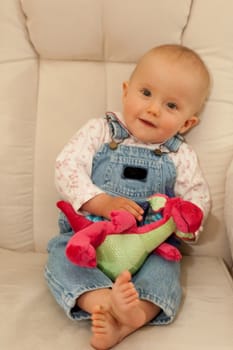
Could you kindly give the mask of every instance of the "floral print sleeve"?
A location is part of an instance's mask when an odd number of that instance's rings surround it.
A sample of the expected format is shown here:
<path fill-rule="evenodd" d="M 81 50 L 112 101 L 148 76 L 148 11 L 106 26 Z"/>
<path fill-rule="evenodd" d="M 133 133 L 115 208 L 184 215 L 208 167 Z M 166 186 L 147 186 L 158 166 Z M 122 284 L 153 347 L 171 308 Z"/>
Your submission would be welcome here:
<path fill-rule="evenodd" d="M 95 196 L 103 192 L 103 191 L 92 183 L 91 179 L 92 161 L 94 155 L 106 137 L 106 126 L 103 118 L 97 118 L 91 120 L 80 129 L 65 146 L 56 159 L 55 174 L 55 185 L 61 197 L 70 202 L 77 212 L 83 204 Z"/>
<path fill-rule="evenodd" d="M 175 195 L 181 197 L 186 200 L 190 201 L 198 206 L 202 209 L 204 217 L 204 221 L 207 216 L 210 209 L 210 195 L 208 185 L 200 168 L 198 159 L 196 154 L 190 146 L 184 143 L 180 148 L 178 153 L 173 156 L 177 171 L 177 177 L 175 187 Z M 202 229 L 202 227 L 197 234 L 196 241 Z"/>

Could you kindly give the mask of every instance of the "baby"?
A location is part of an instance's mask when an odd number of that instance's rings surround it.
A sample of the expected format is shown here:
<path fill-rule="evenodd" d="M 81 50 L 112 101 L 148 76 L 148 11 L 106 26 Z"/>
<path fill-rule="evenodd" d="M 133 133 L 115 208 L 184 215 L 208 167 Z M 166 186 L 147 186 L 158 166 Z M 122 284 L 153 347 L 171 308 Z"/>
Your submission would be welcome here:
<path fill-rule="evenodd" d="M 70 202 L 75 210 L 89 216 L 109 219 L 112 210 L 127 210 L 140 222 L 144 214 L 141 203 L 154 193 L 172 193 L 196 204 L 202 209 L 205 218 L 208 214 L 210 202 L 208 187 L 200 169 L 196 155 L 192 149 L 181 137 L 199 122 L 199 114 L 209 94 L 210 78 L 207 68 L 199 56 L 188 48 L 178 45 L 164 45 L 152 49 L 140 59 L 129 80 L 123 83 L 123 104 L 122 113 L 107 113 L 105 118 L 93 119 L 78 131 L 58 156 L 56 164 L 56 185 L 61 196 Z M 46 270 L 46 277 L 51 290 L 59 303 L 70 317 L 74 319 L 92 318 L 92 334 L 91 345 L 96 349 L 109 349 L 139 328 L 146 324 L 167 324 L 173 321 L 178 311 L 181 299 L 180 272 L 180 263 L 170 262 L 152 253 L 133 277 L 128 271 L 122 272 L 113 283 L 99 268 L 82 268 L 69 262 L 64 255 L 65 247 L 72 233 L 63 217 L 62 222 L 62 232 L 66 231 L 67 235 L 61 235 L 49 242 L 49 258 Z M 68 294 L 72 296 L 70 300 L 65 303 Z M 54 280 L 59 287 L 55 288 Z M 66 298 L 63 294 L 66 289 Z"/>

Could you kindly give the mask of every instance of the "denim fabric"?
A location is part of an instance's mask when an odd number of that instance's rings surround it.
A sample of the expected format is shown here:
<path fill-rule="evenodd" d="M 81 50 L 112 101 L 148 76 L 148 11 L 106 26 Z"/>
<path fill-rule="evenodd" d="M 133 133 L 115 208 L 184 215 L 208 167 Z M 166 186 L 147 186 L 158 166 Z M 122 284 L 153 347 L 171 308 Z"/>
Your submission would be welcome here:
<path fill-rule="evenodd" d="M 182 289 L 180 283 L 180 263 L 176 262 L 168 261 L 155 254 L 151 254 L 144 263 L 139 271 L 133 276 L 132 280 L 139 294 L 139 298 L 145 300 L 149 301 L 157 305 L 162 309 L 159 315 L 148 323 L 152 325 L 163 325 L 171 323 L 174 319 L 178 311 L 182 296 Z"/>
<path fill-rule="evenodd" d="M 79 296 L 86 292 L 102 288 L 111 288 L 113 283 L 102 271 L 97 268 L 82 268 L 71 263 L 65 256 L 65 248 L 68 241 L 73 233 L 64 215 L 62 213 L 59 220 L 60 234 L 49 241 L 48 248 L 49 255 L 47 265 L 45 268 L 45 277 L 49 287 L 58 304 L 63 308 L 68 317 L 74 320 L 90 319 L 90 314 L 80 309 L 76 305 L 76 301 Z M 179 263 L 171 262 L 167 261 L 160 257 L 153 254 L 150 255 L 141 268 L 132 278 L 141 299 L 149 301 L 161 307 L 162 311 L 157 317 L 149 323 L 153 325 L 161 325 L 171 323 L 175 317 L 181 300 L 181 289 L 179 280 L 180 272 L 180 267 Z"/>
<path fill-rule="evenodd" d="M 173 190 L 176 178 L 176 170 L 173 162 L 169 156 L 169 152 L 164 152 L 157 156 L 154 151 L 143 147 L 135 147 L 118 144 L 117 149 L 111 149 L 108 144 L 103 144 L 95 155 L 93 160 L 92 169 L 92 180 L 96 185 L 109 194 L 116 196 L 121 196 L 129 198 L 137 202 L 144 202 L 150 196 L 155 193 L 167 193 Z M 112 140 L 123 140 L 129 136 L 124 127 L 115 119 L 113 114 L 108 113 L 107 118 L 112 136 Z M 181 137 L 176 136 L 164 143 L 170 151 L 177 151 L 182 141 Z M 130 176 L 126 173 L 129 168 L 131 172 Z"/>
<path fill-rule="evenodd" d="M 139 147 L 132 147 L 123 145 L 119 145 L 116 150 L 111 150 L 108 144 L 104 144 L 96 154 L 93 161 L 92 179 L 95 184 L 103 190 L 111 195 L 126 197 L 138 202 L 139 201 L 143 202 L 150 196 L 155 193 L 165 193 L 167 187 L 173 188 L 176 176 L 176 171 L 173 163 L 168 155 L 156 156 L 152 150 Z M 130 178 L 125 177 L 125 169 L 130 168 L 135 169 L 141 169 L 145 171 L 146 175 L 144 179 Z"/>
<path fill-rule="evenodd" d="M 108 113 L 107 118 L 112 138 L 119 143 L 116 149 L 112 150 L 108 144 L 104 144 L 96 154 L 93 161 L 92 179 L 94 183 L 108 193 L 117 196 L 123 196 L 142 203 L 150 196 L 156 192 L 165 193 L 172 193 L 176 177 L 175 167 L 167 152 L 157 155 L 151 150 L 141 147 L 133 147 L 119 144 L 120 142 L 129 136 L 128 132 L 117 120 L 114 114 Z M 49 287 L 57 302 L 65 311 L 68 317 L 77 320 L 90 318 L 89 314 L 79 309 L 75 306 L 77 298 L 85 292 L 101 288 L 110 288 L 113 282 L 98 268 L 82 268 L 71 263 L 65 256 L 65 247 L 73 233 L 64 215 L 62 213 L 59 220 L 60 235 L 52 239 L 48 245 L 49 258 L 44 273 Z M 170 262 L 158 256 L 151 254 L 140 269 L 132 278 L 141 299 L 147 300 L 161 307 L 162 311 L 150 324 L 167 324 L 173 321 L 178 309 L 181 298 L 181 289 L 179 280 L 180 272 L 180 263 Z M 178 150 L 182 141 L 178 136 L 168 140 L 165 144 L 169 152 Z"/>

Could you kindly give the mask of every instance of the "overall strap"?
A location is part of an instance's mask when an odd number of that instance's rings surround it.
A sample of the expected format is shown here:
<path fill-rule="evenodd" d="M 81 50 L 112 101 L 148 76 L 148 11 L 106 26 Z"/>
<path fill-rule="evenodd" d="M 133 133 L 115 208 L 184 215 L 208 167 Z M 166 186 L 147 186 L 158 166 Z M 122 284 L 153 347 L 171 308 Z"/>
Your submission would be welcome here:
<path fill-rule="evenodd" d="M 105 117 L 108 122 L 109 128 L 110 128 L 111 136 L 112 140 L 117 140 L 122 142 L 125 139 L 129 137 L 129 133 L 119 120 L 115 114 L 111 112 L 107 112 L 105 116 Z"/>
<path fill-rule="evenodd" d="M 180 146 L 184 141 L 184 138 L 179 134 L 177 134 L 171 138 L 164 143 L 163 146 L 164 146 L 171 152 L 177 152 Z"/>
<path fill-rule="evenodd" d="M 127 130 L 121 122 L 114 113 L 110 112 L 107 112 L 105 116 L 106 119 L 108 123 L 111 135 L 112 140 L 109 145 L 112 150 L 116 149 L 118 145 L 131 135 L 129 133 Z M 176 152 L 177 152 L 180 146 L 184 141 L 184 138 L 179 134 L 177 134 L 171 138 L 164 143 L 160 145 L 160 147 L 154 150 L 155 155 L 162 155 L 163 153 Z M 167 148 L 168 152 L 163 152 L 160 150 L 161 146 L 164 146 Z"/>

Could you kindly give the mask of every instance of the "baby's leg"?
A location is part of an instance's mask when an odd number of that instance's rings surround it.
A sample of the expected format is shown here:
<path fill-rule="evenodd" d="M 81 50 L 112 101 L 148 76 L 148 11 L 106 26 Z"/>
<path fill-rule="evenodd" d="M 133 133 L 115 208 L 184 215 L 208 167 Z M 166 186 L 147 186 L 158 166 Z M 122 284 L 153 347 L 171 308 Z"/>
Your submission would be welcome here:
<path fill-rule="evenodd" d="M 125 271 L 117 278 L 109 295 L 109 304 L 103 305 L 96 305 L 93 310 L 92 317 L 92 328 L 93 336 L 91 342 L 92 346 L 96 349 L 100 349 L 105 350 L 110 348 L 120 342 L 124 338 L 148 322 L 158 314 L 160 310 L 160 308 L 150 302 L 139 300 L 137 292 L 133 284 L 130 280 L 131 276 L 129 272 Z"/>

